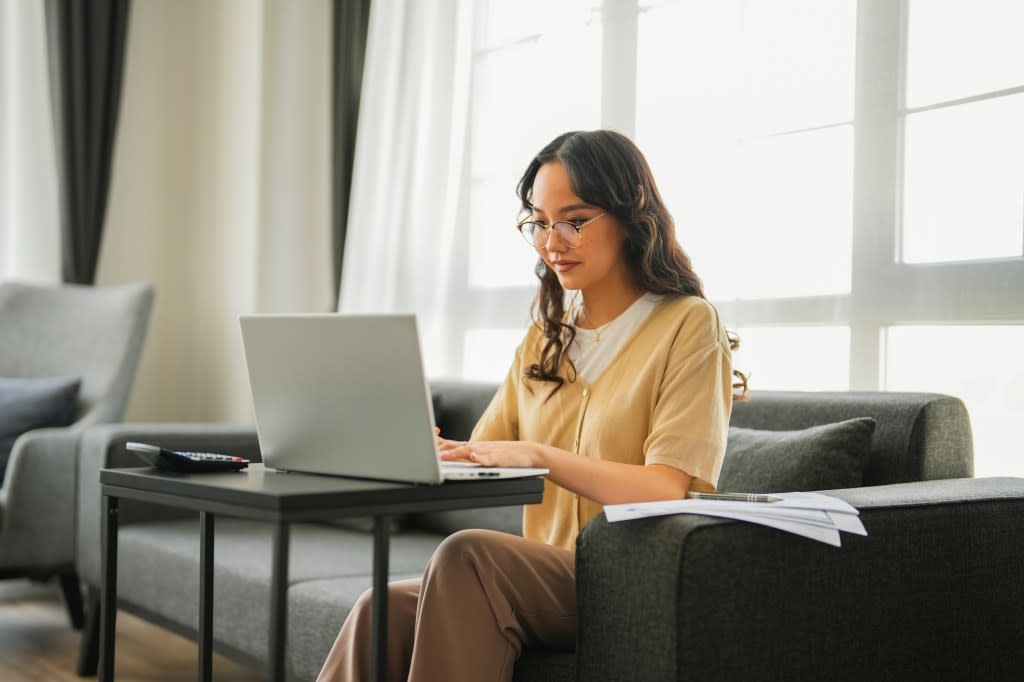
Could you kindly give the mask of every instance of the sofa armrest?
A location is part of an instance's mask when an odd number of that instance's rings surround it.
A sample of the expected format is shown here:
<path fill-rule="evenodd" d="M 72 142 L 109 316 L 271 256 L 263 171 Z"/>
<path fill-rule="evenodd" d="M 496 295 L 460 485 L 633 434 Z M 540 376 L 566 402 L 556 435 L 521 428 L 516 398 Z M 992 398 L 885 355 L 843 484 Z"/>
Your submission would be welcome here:
<path fill-rule="evenodd" d="M 29 566 L 36 568 L 69 566 L 74 562 L 75 503 L 75 454 L 80 431 L 73 428 L 45 428 L 31 431 L 20 436 L 12 449 L 10 463 L 0 495 L 0 570 Z"/>
<path fill-rule="evenodd" d="M 587 680 L 886 679 L 1010 679 L 1024 664 L 1024 580 L 1020 579 L 1024 558 L 1024 479 L 956 479 L 830 491 L 860 509 L 868 537 L 844 535 L 841 549 L 752 524 L 682 515 L 611 524 L 600 514 L 584 530 L 577 544 L 578 640 L 578 678 Z"/>
<path fill-rule="evenodd" d="M 678 515 L 610 524 L 602 513 L 590 521 L 578 538 L 576 556 L 577 622 L 577 680 L 616 680 L 643 679 L 653 682 L 680 679 L 677 667 L 680 596 L 679 576 L 684 550 L 693 536 L 710 527 L 725 526 L 727 522 L 702 516 Z"/>
<path fill-rule="evenodd" d="M 127 441 L 141 441 L 177 450 L 219 452 L 243 456 L 254 461 L 261 461 L 257 435 L 253 427 L 204 423 L 186 424 L 125 424 L 93 425 L 84 432 L 79 444 L 78 504 L 78 539 L 76 551 L 76 565 L 80 576 L 94 586 L 99 584 L 101 560 L 101 521 L 102 499 L 99 475 L 101 469 L 145 466 L 144 462 L 123 447 Z M 188 517 L 192 512 L 123 499 L 119 507 L 119 524 L 125 524 Z"/>

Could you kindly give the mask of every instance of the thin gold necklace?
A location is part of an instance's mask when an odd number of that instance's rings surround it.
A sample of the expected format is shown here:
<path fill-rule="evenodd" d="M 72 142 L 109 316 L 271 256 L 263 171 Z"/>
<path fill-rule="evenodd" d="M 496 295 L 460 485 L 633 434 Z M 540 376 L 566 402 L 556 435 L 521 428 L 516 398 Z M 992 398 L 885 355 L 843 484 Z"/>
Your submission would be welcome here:
<path fill-rule="evenodd" d="M 601 338 L 601 333 L 608 327 L 615 322 L 616 318 L 593 330 L 595 337 L 595 342 L 600 342 Z"/>
<path fill-rule="evenodd" d="M 610 321 L 589 331 L 593 331 L 595 342 L 600 342 L 602 333 L 621 316 L 621 314 Z M 578 309 L 584 318 L 589 319 L 586 314 L 581 301 L 578 305 Z M 578 325 L 579 313 L 577 316 L 577 327 Z"/>

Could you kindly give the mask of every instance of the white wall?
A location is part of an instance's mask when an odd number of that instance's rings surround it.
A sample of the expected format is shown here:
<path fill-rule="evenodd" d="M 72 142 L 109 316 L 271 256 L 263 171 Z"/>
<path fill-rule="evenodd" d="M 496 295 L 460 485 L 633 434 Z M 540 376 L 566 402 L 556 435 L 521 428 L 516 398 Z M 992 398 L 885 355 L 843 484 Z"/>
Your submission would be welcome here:
<path fill-rule="evenodd" d="M 126 419 L 133 421 L 212 421 L 251 422 L 251 407 L 237 320 L 238 314 L 274 311 L 327 311 L 332 300 L 329 218 L 330 196 L 330 3 L 326 0 L 292 3 L 282 0 L 183 0 L 176 2 L 144 0 L 133 3 L 125 66 L 121 114 L 105 236 L 97 277 L 100 285 L 147 279 L 158 288 L 154 317 Z"/>

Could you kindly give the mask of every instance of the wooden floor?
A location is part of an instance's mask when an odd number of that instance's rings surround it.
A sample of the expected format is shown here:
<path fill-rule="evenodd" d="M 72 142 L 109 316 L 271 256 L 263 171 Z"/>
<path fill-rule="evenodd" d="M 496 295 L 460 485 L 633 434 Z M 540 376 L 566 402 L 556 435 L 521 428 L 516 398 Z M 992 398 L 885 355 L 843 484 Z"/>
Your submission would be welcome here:
<path fill-rule="evenodd" d="M 34 584 L 18 581 L 4 581 L 0 590 L 0 679 L 4 682 L 82 682 L 75 672 L 77 662 L 80 633 L 71 629 L 56 586 Z M 115 677 L 119 682 L 168 681 L 191 681 L 196 679 L 197 647 L 191 642 L 123 612 L 119 612 L 117 620 L 117 641 Z M 213 662 L 214 678 L 219 681 L 252 682 L 264 679 L 261 674 L 215 654 Z"/>

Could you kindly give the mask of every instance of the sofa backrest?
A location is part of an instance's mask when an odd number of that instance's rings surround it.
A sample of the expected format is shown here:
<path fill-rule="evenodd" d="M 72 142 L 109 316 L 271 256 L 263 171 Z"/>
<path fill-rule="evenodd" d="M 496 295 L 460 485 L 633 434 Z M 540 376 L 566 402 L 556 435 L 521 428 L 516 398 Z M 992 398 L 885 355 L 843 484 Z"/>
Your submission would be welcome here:
<path fill-rule="evenodd" d="M 474 427 L 494 396 L 498 388 L 498 384 L 448 381 L 446 382 L 431 382 L 431 388 L 435 421 L 444 437 L 456 440 L 468 439 Z"/>
<path fill-rule="evenodd" d="M 922 393 L 856 392 L 796 392 L 752 391 L 749 400 L 735 402 L 730 425 L 765 430 L 796 430 L 861 417 L 871 417 L 877 421 L 864 481 L 865 486 L 928 480 L 969 477 L 973 475 L 973 443 L 969 418 L 963 402 L 951 396 Z"/>
<path fill-rule="evenodd" d="M 750 399 L 734 403 L 731 422 L 733 426 L 770 430 L 795 430 L 861 417 L 872 417 L 877 423 L 864 485 L 877 485 L 925 480 L 969 477 L 973 475 L 973 448 L 969 417 L 960 399 L 938 394 L 873 392 L 801 392 L 751 391 Z M 445 438 L 466 439 L 497 390 L 497 384 L 458 382 L 434 382 L 432 386 L 435 420 Z M 506 531 L 520 526 L 521 506 L 493 510 L 483 517 L 478 509 L 416 515 L 410 525 L 448 533 L 465 528 L 486 527 Z"/>

